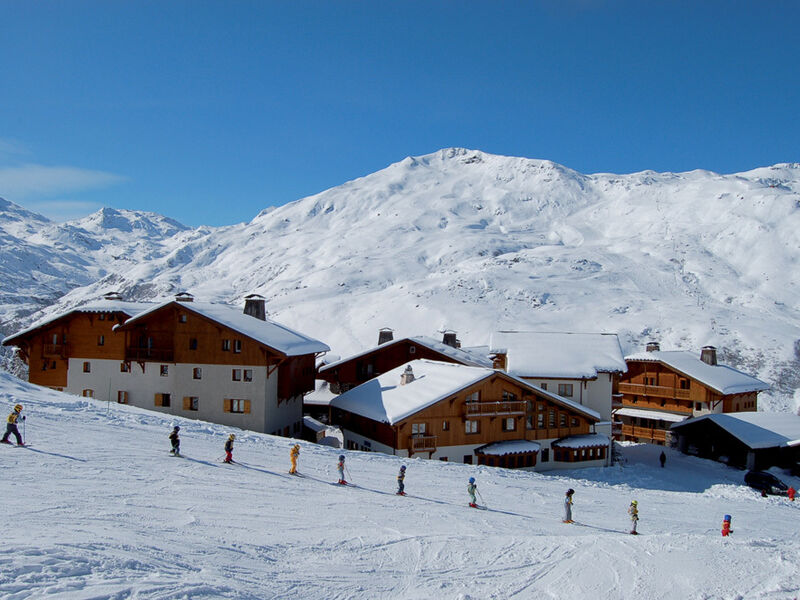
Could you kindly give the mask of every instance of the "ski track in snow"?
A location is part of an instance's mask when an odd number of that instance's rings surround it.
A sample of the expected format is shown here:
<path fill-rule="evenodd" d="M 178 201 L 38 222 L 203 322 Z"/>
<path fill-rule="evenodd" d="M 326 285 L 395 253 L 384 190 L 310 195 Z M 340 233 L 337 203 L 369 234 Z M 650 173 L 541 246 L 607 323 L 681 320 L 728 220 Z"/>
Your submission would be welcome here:
<path fill-rule="evenodd" d="M 0 447 L 0 486 L 7 523 L 0 555 L 0 597 L 15 600 L 25 598 L 194 598 L 444 599 L 569 598 L 793 598 L 799 592 L 800 565 L 796 559 L 798 509 L 783 498 L 762 499 L 741 484 L 742 472 L 670 451 L 666 469 L 658 467 L 659 448 L 626 444 L 627 466 L 573 471 L 550 475 L 408 459 L 407 498 L 394 495 L 398 458 L 373 453 L 345 452 L 355 487 L 335 485 L 336 450 L 301 442 L 300 477 L 288 476 L 290 440 L 238 430 L 233 465 L 219 463 L 229 428 L 42 390 L 0 374 L 0 407 L 24 403 L 30 448 Z M 561 524 L 561 501 L 566 487 L 575 488 L 575 525 Z M 474 474 L 488 510 L 467 508 L 466 479 Z M 642 536 L 630 536 L 626 507 L 633 497 L 640 502 Z M 168 455 L 171 424 L 180 423 L 182 459 Z M 733 514 L 733 536 L 723 539 L 718 530 L 724 513 Z"/>

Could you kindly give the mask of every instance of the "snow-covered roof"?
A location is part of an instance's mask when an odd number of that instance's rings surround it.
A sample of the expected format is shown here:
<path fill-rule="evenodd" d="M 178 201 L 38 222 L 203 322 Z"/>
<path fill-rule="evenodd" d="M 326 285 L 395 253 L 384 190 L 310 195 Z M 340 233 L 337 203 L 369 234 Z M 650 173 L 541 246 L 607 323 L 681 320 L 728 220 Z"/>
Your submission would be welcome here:
<path fill-rule="evenodd" d="M 498 375 L 512 380 L 539 395 L 546 397 L 595 421 L 599 421 L 601 417 L 599 413 L 573 401 L 538 388 L 523 380 L 492 369 L 422 359 L 418 359 L 397 367 L 338 396 L 331 401 L 329 405 L 381 422 L 394 424 L 421 410 L 430 406 L 487 377 Z M 414 380 L 407 384 L 400 386 L 400 376 L 409 364 L 413 370 Z"/>
<path fill-rule="evenodd" d="M 700 355 L 686 351 L 653 351 L 638 353 L 624 357 L 626 361 L 641 361 L 661 363 L 703 384 L 724 395 L 766 390 L 770 388 L 768 384 L 727 365 L 711 365 L 704 362 L 700 359 Z"/>
<path fill-rule="evenodd" d="M 690 417 L 687 415 L 680 415 L 662 411 L 641 409 L 624 407 L 613 412 L 614 414 L 624 416 L 657 420 L 672 422 L 680 422 L 685 420 Z"/>
<path fill-rule="evenodd" d="M 138 314 L 124 323 L 123 328 L 142 320 L 149 315 L 170 305 L 178 306 L 183 310 L 201 315 L 271 348 L 287 356 L 297 356 L 325 352 L 330 349 L 327 345 L 320 341 L 302 334 L 287 327 L 269 320 L 261 320 L 246 314 L 241 309 L 225 304 L 197 302 L 183 302 L 169 301 L 154 306 Z"/>
<path fill-rule="evenodd" d="M 745 412 L 719 413 L 700 416 L 672 425 L 671 429 L 675 430 L 706 420 L 710 420 L 752 449 L 759 449 L 786 446 L 791 446 L 800 439 L 800 416 L 789 413 Z"/>
<path fill-rule="evenodd" d="M 506 353 L 506 372 L 521 377 L 564 378 L 580 379 L 595 378 L 601 372 L 626 372 L 627 368 L 617 335 L 610 333 L 579 333 L 557 332 L 507 331 L 501 331 L 493 333 L 491 347 L 493 353 Z"/>
<path fill-rule="evenodd" d="M 475 453 L 487 455 L 503 456 L 509 454 L 539 452 L 541 448 L 541 444 L 535 441 L 523 440 L 509 440 L 511 441 L 494 442 L 475 449 Z"/>
<path fill-rule="evenodd" d="M 327 425 L 309 416 L 303 416 L 303 422 L 304 426 L 308 428 L 317 433 L 326 431 L 328 427 Z"/>
<path fill-rule="evenodd" d="M 392 425 L 425 408 L 485 378 L 496 374 L 492 369 L 421 359 L 412 361 L 389 371 L 346 392 L 333 399 L 331 406 L 349 411 L 379 422 L 383 422 Z M 401 376 L 408 364 L 414 372 L 414 380 L 404 385 L 400 385 Z"/>
<path fill-rule="evenodd" d="M 561 438 L 552 444 L 553 447 L 576 449 L 601 446 L 610 446 L 610 440 L 608 436 L 596 433 L 596 434 L 577 435 Z"/>
<path fill-rule="evenodd" d="M 485 354 L 480 353 L 486 347 L 478 347 L 474 349 L 464 349 L 456 348 L 430 337 L 424 336 L 414 336 L 392 340 L 339 360 L 328 364 L 320 368 L 320 373 L 332 369 L 344 363 L 363 356 L 379 349 L 383 349 L 404 342 L 410 342 L 422 346 L 451 358 L 465 365 L 491 368 L 493 364 L 491 359 Z"/>
<path fill-rule="evenodd" d="M 62 313 L 45 317 L 35 322 L 27 328 L 7 337 L 3 341 L 4 344 L 12 344 L 15 339 L 26 335 L 36 330 L 44 327 L 63 318 L 75 313 L 109 313 L 120 312 L 132 317 L 137 315 L 151 307 L 153 303 L 134 302 L 118 300 L 102 300 L 88 303 L 79 306 Z"/>
<path fill-rule="evenodd" d="M 328 406 L 337 395 L 332 392 L 328 382 L 323 380 L 315 380 L 315 389 L 303 397 L 303 403 L 305 404 L 317 406 Z"/>

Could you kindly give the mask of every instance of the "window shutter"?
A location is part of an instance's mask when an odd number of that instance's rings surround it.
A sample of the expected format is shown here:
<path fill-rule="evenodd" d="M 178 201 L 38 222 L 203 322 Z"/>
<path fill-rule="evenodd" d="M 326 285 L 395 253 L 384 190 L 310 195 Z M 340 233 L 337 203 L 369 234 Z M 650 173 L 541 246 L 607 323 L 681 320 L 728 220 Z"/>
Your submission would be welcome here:
<path fill-rule="evenodd" d="M 231 412 L 232 410 L 232 401 L 229 399 L 224 399 L 223 404 L 223 408 L 224 412 Z"/>
<path fill-rule="evenodd" d="M 183 397 L 183 409 L 186 410 L 190 410 L 191 408 L 191 397 Z"/>
<path fill-rule="evenodd" d="M 162 394 L 158 393 L 156 393 L 154 402 L 155 406 L 162 406 L 163 401 L 162 400 Z"/>
<path fill-rule="evenodd" d="M 244 403 L 244 413 L 249 414 L 251 411 L 250 405 L 251 407 L 251 401 L 249 400 L 245 400 Z"/>

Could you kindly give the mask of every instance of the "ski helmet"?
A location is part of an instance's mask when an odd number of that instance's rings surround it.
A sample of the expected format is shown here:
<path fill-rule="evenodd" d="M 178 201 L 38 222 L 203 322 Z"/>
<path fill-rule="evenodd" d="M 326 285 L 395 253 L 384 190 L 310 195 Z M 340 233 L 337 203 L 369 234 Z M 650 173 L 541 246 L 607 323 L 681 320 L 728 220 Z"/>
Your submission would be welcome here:
<path fill-rule="evenodd" d="M 469 483 L 475 483 L 475 479 L 474 477 L 470 477 L 469 479 Z"/>
<path fill-rule="evenodd" d="M 176 425 L 175 427 L 174 425 L 174 431 L 179 431 L 180 429 L 180 427 Z"/>
<path fill-rule="evenodd" d="M 345 460 L 345 456 L 343 455 L 339 455 L 339 460 L 341 461 Z"/>
<path fill-rule="evenodd" d="M 570 488 L 569 488 L 566 493 L 567 495 L 571 495 L 574 494 L 574 489 Z"/>
<path fill-rule="evenodd" d="M 230 434 L 229 439 L 234 440 L 235 438 L 235 434 L 231 433 L 233 434 Z"/>
<path fill-rule="evenodd" d="M 724 521 L 730 522 L 731 520 L 731 516 L 726 514 L 725 516 L 724 514 Z"/>
<path fill-rule="evenodd" d="M 406 470 L 406 466 L 404 465 L 403 464 L 400 468 L 401 471 L 405 471 Z"/>
<path fill-rule="evenodd" d="M 633 500 L 632 499 L 631 504 L 635 506 L 639 504 L 638 503 L 636 500 Z"/>
<path fill-rule="evenodd" d="M 23 406 L 20 404 L 16 404 L 14 408 L 14 409 L 16 412 L 20 412 L 23 410 Z"/>

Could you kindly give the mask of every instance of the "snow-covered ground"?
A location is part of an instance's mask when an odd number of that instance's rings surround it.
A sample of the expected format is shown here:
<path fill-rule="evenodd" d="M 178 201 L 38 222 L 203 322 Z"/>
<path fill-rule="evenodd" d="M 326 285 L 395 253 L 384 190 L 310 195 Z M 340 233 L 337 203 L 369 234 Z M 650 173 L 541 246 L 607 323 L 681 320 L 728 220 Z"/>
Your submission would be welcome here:
<path fill-rule="evenodd" d="M 346 451 L 353 487 L 335 485 L 337 450 L 302 442 L 299 478 L 288 475 L 290 440 L 49 392 L 0 373 L 0 408 L 9 412 L 16 402 L 24 403 L 29 449 L 0 445 L 0 495 L 3 499 L 4 543 L 0 549 L 0 597 L 5 599 L 38 598 L 424 598 L 451 599 L 521 598 L 795 598 L 800 591 L 800 562 L 797 557 L 799 507 L 782 498 L 763 499 L 741 484 L 743 472 L 670 451 L 665 469 L 658 467 L 658 447 L 624 446 L 625 466 L 548 475 Z M 575 488 L 575 525 L 561 524 L 561 501 L 567 487 Z M 466 482 L 473 475 L 488 511 L 467 508 Z M 180 424 L 184 459 L 170 457 L 167 436 L 173 423 Z M 630 536 L 626 510 L 631 499 L 639 500 L 641 536 Z M 223 442 L 231 431 L 236 432 L 235 465 L 221 464 Z M 402 463 L 408 464 L 405 499 L 394 495 L 396 473 Z M 725 513 L 732 514 L 734 535 L 722 539 L 719 526 Z"/>

